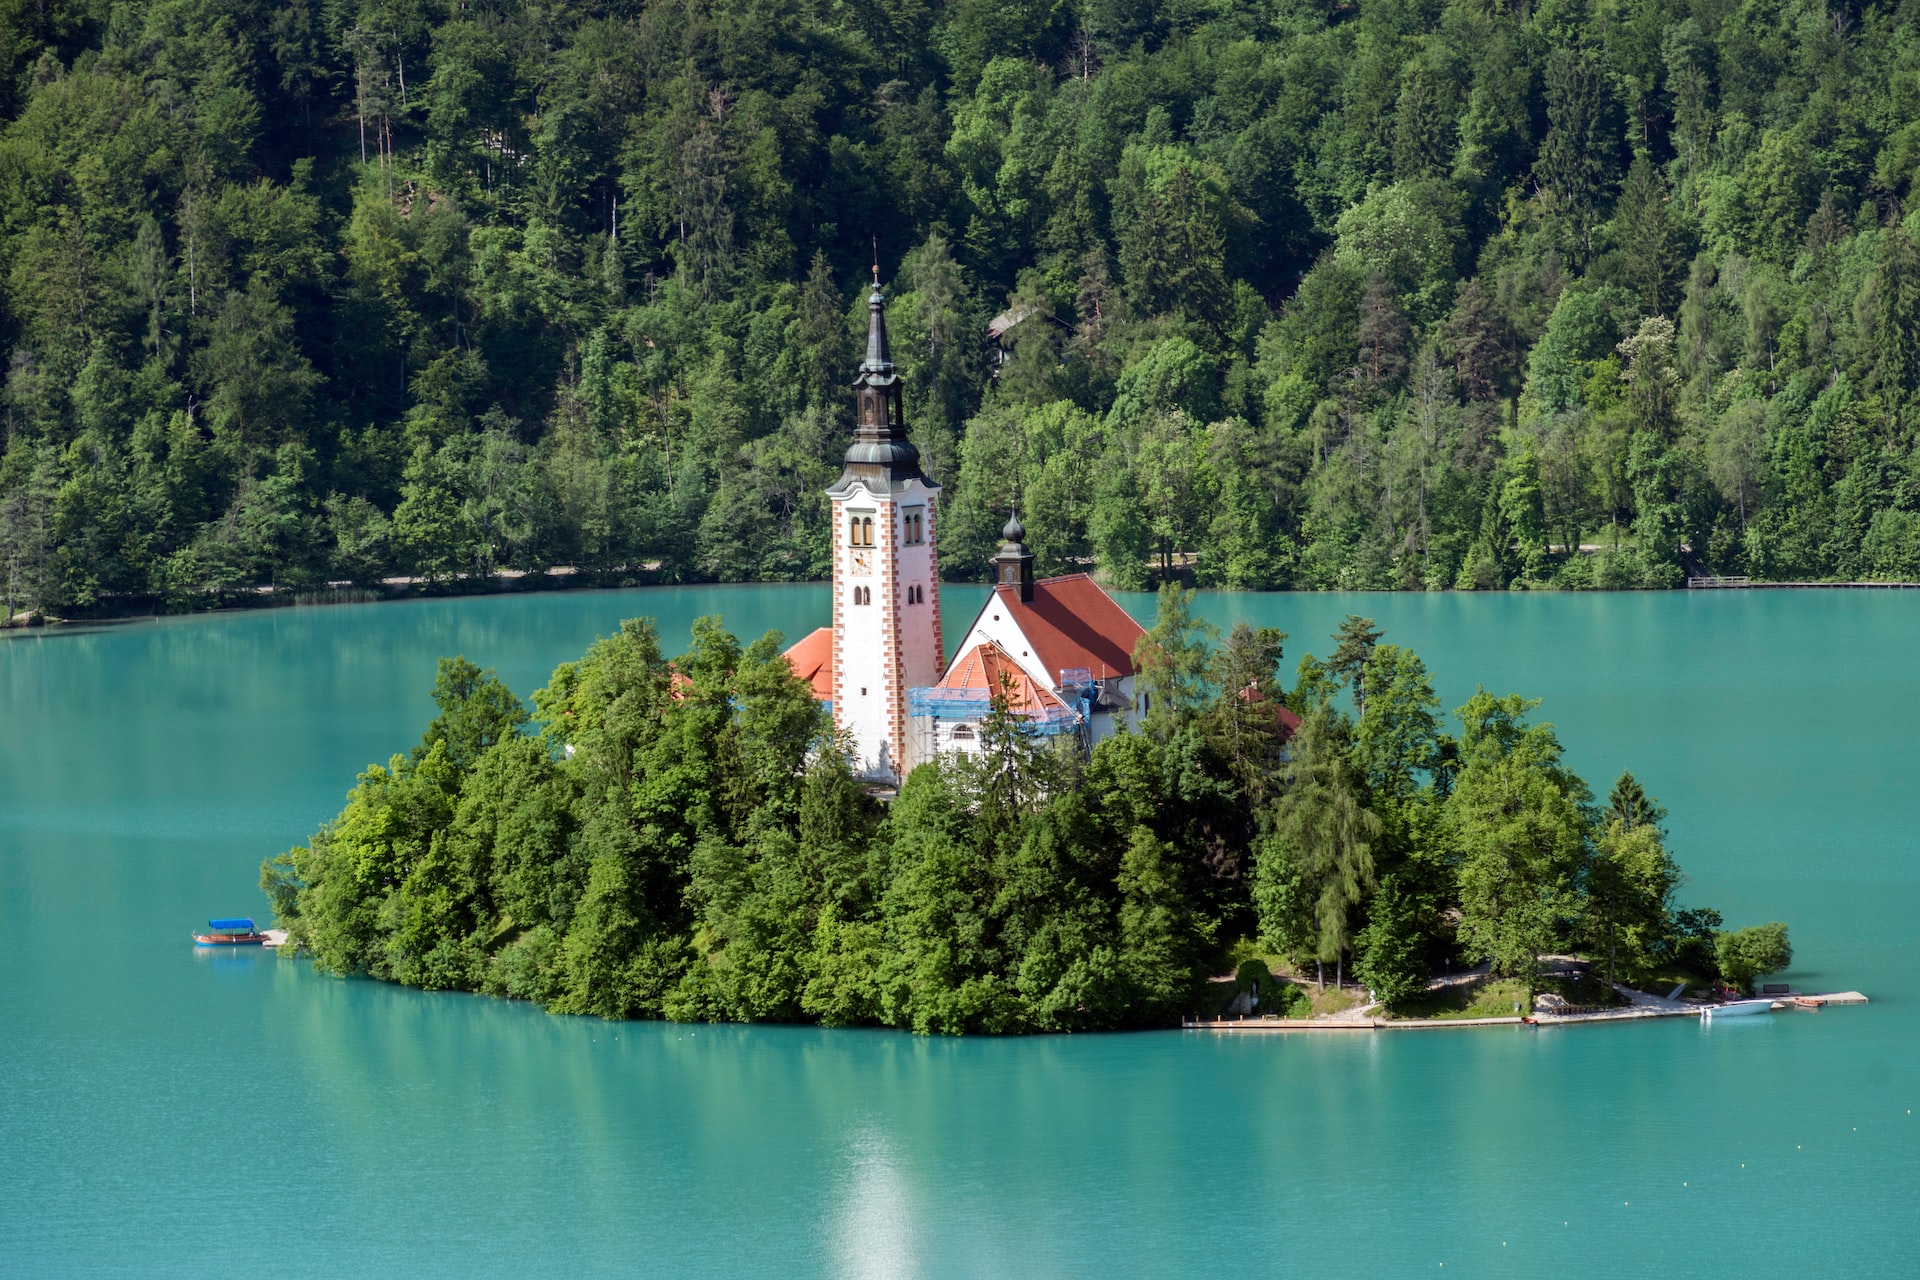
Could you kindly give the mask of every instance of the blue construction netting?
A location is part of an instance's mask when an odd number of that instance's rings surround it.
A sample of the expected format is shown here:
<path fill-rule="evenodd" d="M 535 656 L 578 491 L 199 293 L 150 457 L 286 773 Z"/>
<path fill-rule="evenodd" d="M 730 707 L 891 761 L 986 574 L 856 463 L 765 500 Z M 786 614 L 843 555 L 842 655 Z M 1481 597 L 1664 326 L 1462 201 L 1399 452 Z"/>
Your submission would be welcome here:
<path fill-rule="evenodd" d="M 909 716 L 914 717 L 931 717 L 951 721 L 978 721 L 990 712 L 992 693 L 985 689 L 960 689 L 936 686 L 909 690 Z M 1031 724 L 1044 733 L 1060 733 L 1075 729 L 1081 715 L 1071 707 L 1056 704 L 1043 711 L 1019 713 Z"/>

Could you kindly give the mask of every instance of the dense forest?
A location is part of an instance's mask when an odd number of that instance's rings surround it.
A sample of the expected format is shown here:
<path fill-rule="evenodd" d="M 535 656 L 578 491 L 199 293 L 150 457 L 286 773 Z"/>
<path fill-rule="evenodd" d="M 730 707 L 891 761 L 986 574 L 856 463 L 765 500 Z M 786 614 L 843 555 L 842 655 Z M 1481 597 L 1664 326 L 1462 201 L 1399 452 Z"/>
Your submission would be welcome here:
<path fill-rule="evenodd" d="M 884 809 L 849 773 L 827 714 L 781 656 L 777 632 L 743 647 L 712 618 L 696 622 L 690 651 L 669 662 L 651 622 L 628 622 L 532 696 L 538 727 L 504 684 L 461 659 L 443 660 L 433 698 L 440 710 L 416 748 L 362 774 L 340 815 L 305 844 L 265 863 L 261 879 L 292 942 L 325 971 L 534 1000 L 555 1011 L 605 1016 L 894 1026 L 926 1033 L 1049 1031 L 1166 1025 L 1199 1007 L 1210 974 L 1247 960 L 1266 987 L 1272 957 L 1323 980 L 1354 974 L 1389 1004 L 1420 997 L 1441 963 L 1485 961 L 1530 996 L 1546 953 L 1580 948 L 1610 980 L 1724 978 L 1740 985 L 1791 960 L 1783 924 L 1721 932 L 1718 913 L 1677 906 L 1682 878 L 1664 843 L 1664 811 L 1626 774 L 1602 804 L 1563 762 L 1560 741 L 1523 698 L 1476 692 L 1447 734 L 1425 664 L 1359 617 L 1347 620 L 1328 659 L 1303 658 L 1291 690 L 1278 681 L 1283 634 L 1240 624 L 1224 642 L 1189 612 L 1190 593 L 1169 584 L 1137 658 L 1152 711 L 1083 757 L 1035 734 L 1000 700 L 983 726 L 981 753 L 920 764 Z M 1299 730 L 1288 738 L 1277 705 L 1298 710 Z"/>
<path fill-rule="evenodd" d="M 267 587 L 302 592 L 402 575 L 450 583 L 564 565 L 609 581 L 821 577 L 827 565 L 822 497 L 845 440 L 860 286 L 877 258 L 925 466 L 945 487 L 943 569 L 972 578 L 1016 492 L 1042 559 L 1133 588 L 1167 576 L 1228 587 L 1670 586 L 1693 570 L 1781 578 L 1920 576 L 1920 254 L 1905 206 L 1920 158 L 1920 35 L 1909 7 L 1802 0 L 864 0 L 645 0 L 537 5 L 390 0 L 46 0 L 0 13 L 0 341 L 6 352 L 0 492 L 0 590 L 7 612 L 197 606 Z"/>

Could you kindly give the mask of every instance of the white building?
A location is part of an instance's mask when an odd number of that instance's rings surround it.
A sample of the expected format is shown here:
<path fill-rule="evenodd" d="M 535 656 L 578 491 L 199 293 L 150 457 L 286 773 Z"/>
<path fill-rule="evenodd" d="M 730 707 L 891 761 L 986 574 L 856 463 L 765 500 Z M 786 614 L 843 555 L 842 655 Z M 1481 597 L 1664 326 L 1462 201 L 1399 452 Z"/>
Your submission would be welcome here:
<path fill-rule="evenodd" d="M 790 648 L 788 658 L 831 706 L 837 728 L 852 734 L 855 774 L 877 782 L 896 782 L 904 773 L 908 689 L 934 683 L 942 668 L 938 584 L 935 558 L 938 486 L 921 473 L 917 448 L 907 439 L 899 377 L 891 360 L 877 273 L 869 298 L 868 350 L 856 376 L 856 432 L 839 481 L 827 491 L 834 515 L 833 622 Z"/>
<path fill-rule="evenodd" d="M 1133 705 L 1133 651 L 1143 629 L 1085 573 L 1037 580 L 1019 519 L 1010 519 L 993 563 L 995 587 L 950 666 L 943 664 L 936 553 L 938 487 L 920 471 L 918 451 L 906 436 L 899 378 L 891 360 L 876 269 L 869 307 L 868 349 L 855 380 L 857 425 L 840 480 L 827 491 L 833 511 L 833 619 L 788 649 L 787 659 L 852 738 L 855 774 L 878 783 L 897 783 L 915 765 L 947 750 L 978 750 L 978 727 L 996 691 L 1007 691 L 1012 706 L 1044 734 L 1074 733 L 1085 750 L 1116 729 L 1115 717 Z"/>
<path fill-rule="evenodd" d="M 915 761 L 943 751 L 978 751 L 978 729 L 995 692 L 1004 692 L 1012 709 L 1026 717 L 1043 735 L 1074 734 L 1085 751 L 1118 728 L 1117 717 L 1134 706 L 1134 649 L 1144 631 L 1089 575 L 1078 574 L 1035 580 L 1032 553 L 1024 543 L 1024 530 L 1016 516 L 1003 531 L 1003 543 L 992 561 L 994 586 L 937 686 L 913 689 L 909 699 Z"/>

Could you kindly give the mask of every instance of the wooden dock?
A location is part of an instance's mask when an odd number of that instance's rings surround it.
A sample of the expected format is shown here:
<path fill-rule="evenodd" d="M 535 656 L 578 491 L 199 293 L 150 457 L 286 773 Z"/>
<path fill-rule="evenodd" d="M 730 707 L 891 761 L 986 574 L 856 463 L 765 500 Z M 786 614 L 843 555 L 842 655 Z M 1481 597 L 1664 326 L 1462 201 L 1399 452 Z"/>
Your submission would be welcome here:
<path fill-rule="evenodd" d="M 1431 1030 L 1521 1026 L 1554 1027 L 1681 1017 L 1697 1017 L 1710 1006 L 1646 997 L 1650 1002 L 1625 1008 L 1561 1015 L 1537 1015 L 1530 1020 L 1517 1016 L 1464 1019 L 1332 1018 L 1314 1019 L 1247 1018 L 1243 1019 L 1183 1020 L 1182 1029 L 1236 1033 L 1266 1033 Z M 1774 1000 L 1774 1013 L 1799 1007 L 1867 1004 L 1869 998 L 1856 991 L 1792 996 Z"/>

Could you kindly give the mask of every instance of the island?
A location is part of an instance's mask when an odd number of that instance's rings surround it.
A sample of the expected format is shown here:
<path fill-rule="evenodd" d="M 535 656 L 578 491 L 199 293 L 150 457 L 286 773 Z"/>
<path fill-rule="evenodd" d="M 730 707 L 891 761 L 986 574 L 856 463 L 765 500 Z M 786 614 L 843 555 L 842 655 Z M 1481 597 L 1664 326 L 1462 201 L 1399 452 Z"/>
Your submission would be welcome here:
<path fill-rule="evenodd" d="M 1411 1017 L 1513 1013 L 1552 997 L 1586 1007 L 1630 1002 L 1633 992 L 1751 986 L 1792 959 L 1783 923 L 1728 931 L 1716 911 L 1678 902 L 1683 877 L 1667 846 L 1663 810 L 1628 773 L 1602 799 L 1566 765 L 1560 738 L 1527 698 L 1478 691 L 1445 722 L 1426 664 L 1363 618 L 1348 617 L 1324 658 L 1308 653 L 1283 682 L 1283 633 L 1239 624 L 1224 638 L 1193 614 L 1191 592 L 1169 585 L 1135 651 L 1135 705 L 1099 742 L 1039 732 L 1002 686 L 980 723 L 978 750 L 934 753 L 889 788 L 855 774 L 847 735 L 770 633 L 744 646 L 711 617 L 696 624 L 688 651 L 669 659 L 652 622 L 632 620 L 556 671 L 527 708 L 498 678 L 459 657 L 442 661 L 433 695 L 438 711 L 416 746 L 361 774 L 340 813 L 305 844 L 266 861 L 261 880 L 294 952 L 326 972 L 534 1001 L 557 1014 L 893 1027 L 931 1034 L 1083 1031 L 1168 1026 L 1225 1012 L 1327 1012 L 1370 1005 Z"/>

